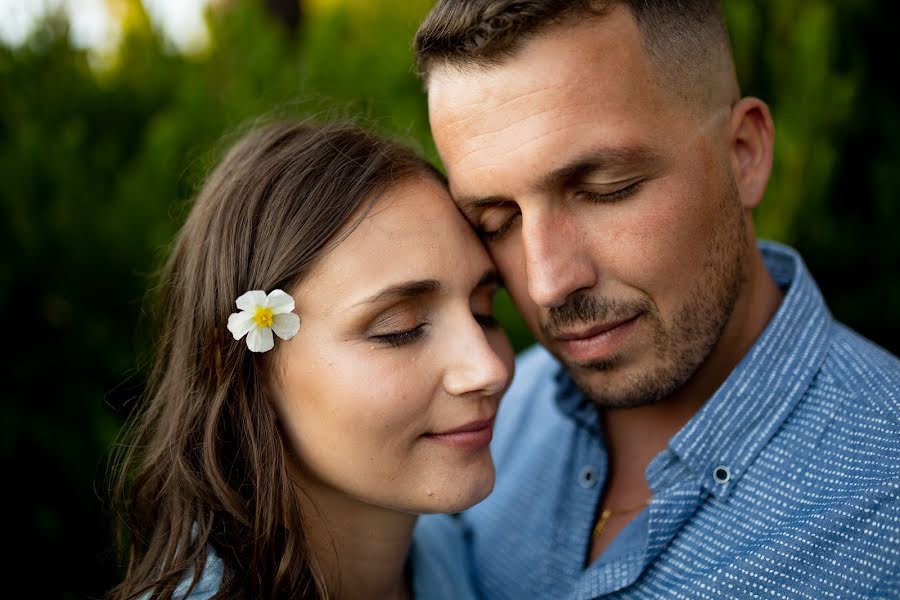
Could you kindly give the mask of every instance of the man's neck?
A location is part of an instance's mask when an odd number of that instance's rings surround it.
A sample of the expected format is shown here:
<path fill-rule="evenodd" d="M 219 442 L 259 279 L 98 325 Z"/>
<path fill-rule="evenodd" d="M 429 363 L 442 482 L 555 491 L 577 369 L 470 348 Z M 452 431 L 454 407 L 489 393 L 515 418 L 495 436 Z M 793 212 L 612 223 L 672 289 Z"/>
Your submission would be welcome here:
<path fill-rule="evenodd" d="M 759 337 L 780 304 L 783 295 L 769 273 L 758 250 L 751 253 L 750 275 L 743 294 L 739 297 L 725 330 L 710 355 L 686 383 L 668 398 L 654 405 L 604 411 L 602 417 L 611 471 L 627 479 L 635 477 L 633 473 L 638 466 L 640 475 L 652 459 L 722 385 Z"/>
<path fill-rule="evenodd" d="M 305 520 L 304 526 L 315 558 L 335 596 L 345 600 L 369 598 L 384 598 L 388 600 L 404 600 L 411 597 L 406 567 L 416 516 L 383 508 L 362 502 L 332 490 L 313 485 L 304 487 L 305 494 L 300 494 Z"/>
<path fill-rule="evenodd" d="M 670 397 L 657 404 L 625 409 L 610 409 L 602 412 L 601 417 L 609 464 L 605 490 L 601 503 L 603 508 L 614 509 L 639 505 L 651 495 L 644 471 L 656 455 L 667 447 L 670 440 L 706 402 L 725 381 L 765 328 L 781 302 L 782 294 L 763 263 L 761 255 L 758 251 L 753 253 L 750 266 L 751 272 L 745 293 L 739 298 L 725 331 L 711 354 L 689 381 Z M 595 540 L 589 558 L 589 563 L 599 556 L 618 531 L 626 525 L 630 518 L 623 518 L 618 521 L 610 521 L 602 538 Z"/>

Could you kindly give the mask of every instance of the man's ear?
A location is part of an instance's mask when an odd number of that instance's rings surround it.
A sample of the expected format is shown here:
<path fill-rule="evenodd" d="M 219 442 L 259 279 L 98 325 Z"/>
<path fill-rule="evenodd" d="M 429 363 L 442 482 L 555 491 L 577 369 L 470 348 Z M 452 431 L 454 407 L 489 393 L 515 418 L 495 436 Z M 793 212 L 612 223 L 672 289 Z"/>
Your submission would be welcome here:
<path fill-rule="evenodd" d="M 763 101 L 756 98 L 748 97 L 738 101 L 732 109 L 730 125 L 730 151 L 733 170 L 743 206 L 748 209 L 756 208 L 762 198 L 771 173 L 773 156 L 774 127 L 768 106 Z"/>

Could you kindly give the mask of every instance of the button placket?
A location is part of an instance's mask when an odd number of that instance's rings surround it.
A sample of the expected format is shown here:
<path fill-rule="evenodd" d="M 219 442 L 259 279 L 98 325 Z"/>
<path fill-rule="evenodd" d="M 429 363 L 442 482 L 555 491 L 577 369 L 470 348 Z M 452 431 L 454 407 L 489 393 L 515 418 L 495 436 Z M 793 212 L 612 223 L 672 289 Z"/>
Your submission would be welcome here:
<path fill-rule="evenodd" d="M 592 465 L 587 465 L 583 467 L 578 476 L 578 482 L 581 487 L 585 489 L 589 489 L 595 487 L 598 481 L 598 471 L 596 466 Z"/>
<path fill-rule="evenodd" d="M 725 485 L 729 483 L 732 476 L 731 471 L 729 467 L 725 465 L 717 465 L 713 470 L 713 478 L 716 483 L 720 485 Z"/>

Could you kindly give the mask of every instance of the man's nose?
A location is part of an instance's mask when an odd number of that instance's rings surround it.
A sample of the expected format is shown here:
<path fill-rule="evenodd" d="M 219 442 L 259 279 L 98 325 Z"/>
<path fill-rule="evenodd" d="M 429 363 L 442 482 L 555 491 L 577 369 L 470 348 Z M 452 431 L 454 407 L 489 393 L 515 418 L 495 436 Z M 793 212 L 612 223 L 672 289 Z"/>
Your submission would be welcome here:
<path fill-rule="evenodd" d="M 522 236 L 529 294 L 533 302 L 546 309 L 561 306 L 571 294 L 579 290 L 592 288 L 596 283 L 596 270 L 588 250 L 585 246 L 582 229 L 572 216 L 562 212 L 546 211 L 536 214 L 529 215 L 523 211 Z"/>

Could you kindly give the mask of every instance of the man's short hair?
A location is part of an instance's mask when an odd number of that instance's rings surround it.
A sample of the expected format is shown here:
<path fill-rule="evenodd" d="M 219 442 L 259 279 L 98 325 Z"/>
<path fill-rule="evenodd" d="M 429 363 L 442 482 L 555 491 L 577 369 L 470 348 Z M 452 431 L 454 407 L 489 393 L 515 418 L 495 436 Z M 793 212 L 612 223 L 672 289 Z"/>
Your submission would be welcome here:
<path fill-rule="evenodd" d="M 434 67 L 444 65 L 460 69 L 488 69 L 499 65 L 516 54 L 527 41 L 557 26 L 563 26 L 589 18 L 601 18 L 616 6 L 624 6 L 635 19 L 642 36 L 642 43 L 661 82 L 686 101 L 701 102 L 709 93 L 709 84 L 702 85 L 704 75 L 718 72 L 723 67 L 734 73 L 728 37 L 717 0 L 438 0 L 419 28 L 414 43 L 417 67 L 426 85 Z"/>

